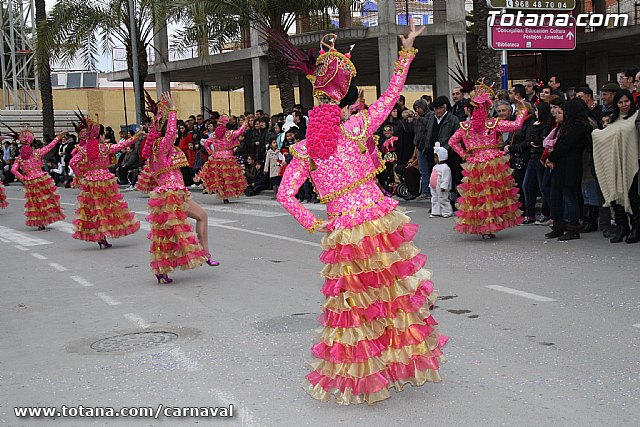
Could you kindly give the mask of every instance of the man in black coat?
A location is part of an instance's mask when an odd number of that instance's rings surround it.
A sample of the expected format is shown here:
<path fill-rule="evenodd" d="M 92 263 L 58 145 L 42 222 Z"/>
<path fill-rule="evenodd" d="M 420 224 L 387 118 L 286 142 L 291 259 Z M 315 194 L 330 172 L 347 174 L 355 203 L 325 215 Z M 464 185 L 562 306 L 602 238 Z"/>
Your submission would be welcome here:
<path fill-rule="evenodd" d="M 420 152 L 423 159 L 427 165 L 427 183 L 429 178 L 434 165 L 435 165 L 433 148 L 438 141 L 441 146 L 452 152 L 447 142 L 459 127 L 459 119 L 450 112 L 451 106 L 448 98 L 444 96 L 439 96 L 432 104 L 434 113 L 428 116 L 426 120 L 426 131 L 425 138 L 426 144 Z M 449 166 L 453 169 L 451 163 L 448 162 Z"/>
<path fill-rule="evenodd" d="M 452 99 L 454 103 L 451 110 L 451 113 L 458 118 L 461 123 L 467 119 L 467 115 L 464 109 L 464 100 L 465 98 L 462 92 L 460 87 L 455 87 L 452 92 Z"/>

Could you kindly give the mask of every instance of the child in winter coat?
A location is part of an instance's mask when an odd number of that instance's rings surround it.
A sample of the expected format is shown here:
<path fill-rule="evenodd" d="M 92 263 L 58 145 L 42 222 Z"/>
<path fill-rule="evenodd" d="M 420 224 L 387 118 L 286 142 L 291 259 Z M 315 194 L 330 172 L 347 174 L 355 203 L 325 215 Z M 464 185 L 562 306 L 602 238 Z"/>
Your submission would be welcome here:
<path fill-rule="evenodd" d="M 452 179 L 451 171 L 446 162 L 448 158 L 448 152 L 446 148 L 442 147 L 439 142 L 436 142 L 434 148 L 434 160 L 436 164 L 433 168 L 430 178 L 430 185 L 432 208 L 430 218 L 439 217 L 451 217 L 453 213 L 452 207 L 449 198 L 449 192 L 451 191 Z"/>
<path fill-rule="evenodd" d="M 281 154 L 278 148 L 277 140 L 273 139 L 270 144 L 270 149 L 267 151 L 264 169 L 264 173 L 268 173 L 274 192 L 274 198 L 277 193 L 282 177 L 280 173 L 282 163 L 280 159 Z"/>

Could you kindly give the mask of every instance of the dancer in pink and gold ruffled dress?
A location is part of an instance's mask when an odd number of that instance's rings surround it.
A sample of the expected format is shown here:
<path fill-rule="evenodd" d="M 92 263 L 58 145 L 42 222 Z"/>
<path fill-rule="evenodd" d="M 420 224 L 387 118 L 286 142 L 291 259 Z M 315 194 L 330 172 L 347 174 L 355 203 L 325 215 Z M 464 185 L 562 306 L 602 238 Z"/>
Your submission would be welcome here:
<path fill-rule="evenodd" d="M 3 209 L 8 207 L 8 201 L 7 203 L 6 193 L 3 185 L 1 181 L 0 183 L 0 208 L 2 208 Z"/>
<path fill-rule="evenodd" d="M 502 132 L 514 132 L 522 127 L 525 117 L 524 101 L 520 100 L 515 121 L 506 121 L 488 116 L 489 109 L 492 104 L 491 97 L 493 93 L 492 89 L 481 82 L 477 83 L 472 91 L 473 85 L 465 79 L 458 79 L 464 91 L 471 91 L 471 103 L 473 110 L 471 118 L 460 124 L 460 128 L 452 136 L 449 141 L 449 146 L 465 160 L 462 183 L 457 187 L 460 194 L 456 204 L 458 209 L 455 213 L 457 220 L 456 230 L 462 233 L 476 234 L 493 239 L 496 232 L 521 224 L 523 220 L 518 194 L 507 154 L 503 151 L 500 136 Z M 459 144 L 464 141 L 464 148 Z"/>
<path fill-rule="evenodd" d="M 26 201 L 25 205 L 26 225 L 36 227 L 40 230 L 44 230 L 45 226 L 64 219 L 65 217 L 60 205 L 60 197 L 57 193 L 55 184 L 51 176 L 43 170 L 43 157 L 57 145 L 61 135 L 42 148 L 34 150 L 31 145 L 35 139 L 30 129 L 24 129 L 20 132 L 19 141 L 23 144 L 20 150 L 20 156 L 15 159 L 10 171 L 24 184 Z"/>
<path fill-rule="evenodd" d="M 150 193 L 148 204 L 150 215 L 146 218 L 151 224 L 151 230 L 148 236 L 151 241 L 151 268 L 159 283 L 172 283 L 167 274 L 177 269 L 193 269 L 205 263 L 211 266 L 218 266 L 219 262 L 212 260 L 208 247 L 208 215 L 192 198 L 185 186 L 179 168 L 188 164 L 185 154 L 174 145 L 177 131 L 177 114 L 172 100 L 169 94 L 164 94 L 158 103 L 153 102 L 147 93 L 147 100 L 150 110 L 154 115 L 142 152 L 143 158 L 147 159 L 149 173 L 155 186 Z M 196 237 L 191 226 L 187 221 L 187 216 L 196 220 Z"/>
<path fill-rule="evenodd" d="M 443 356 L 441 348 L 448 339 L 436 330 L 437 323 L 431 312 L 437 296 L 428 270 L 424 269 L 427 257 L 412 242 L 419 227 L 396 209 L 398 202 L 382 193 L 376 182 L 376 175 L 385 167 L 374 165 L 374 156 L 367 150 L 366 142 L 386 119 L 399 97 L 411 63 L 417 51 L 413 46 L 414 39 L 423 29 L 416 31 L 412 24 L 411 34 L 405 38 L 393 76 L 385 93 L 365 111 L 350 115 L 349 106 L 357 102 L 358 90 L 350 81 L 357 71 L 348 54 L 343 55 L 334 49 L 336 35 L 325 35 L 317 62 L 310 63 L 292 47 L 287 48 L 298 57 L 290 58 L 310 76 L 320 105 L 310 111 L 307 139 L 290 147 L 294 158 L 286 170 L 276 198 L 308 231 L 323 231 L 321 261 L 326 264 L 321 273 L 325 280 L 322 291 L 326 299 L 320 321 L 323 327 L 319 341 L 311 348 L 315 359 L 309 364 L 312 370 L 306 377 L 304 388 L 311 397 L 323 401 L 333 398 L 338 404 L 373 403 L 390 397 L 391 387 L 400 392 L 405 384 L 419 385 L 440 381 L 439 369 Z M 318 219 L 295 198 L 298 189 L 310 176 L 322 203 L 327 203 L 327 222 Z"/>
<path fill-rule="evenodd" d="M 215 193 L 218 199 L 221 199 L 226 204 L 230 203 L 228 199 L 238 197 L 243 194 L 247 184 L 242 166 L 238 162 L 232 151 L 233 147 L 238 146 L 238 137 L 244 133 L 247 128 L 245 123 L 238 130 L 231 130 L 227 129 L 228 118 L 224 115 L 219 119 L 219 123 L 215 130 L 213 135 L 202 143 L 209 154 L 209 158 L 200 171 L 199 176 L 206 190 L 210 193 Z M 211 147 L 213 144 L 213 151 Z"/>
<path fill-rule="evenodd" d="M 106 238 L 118 238 L 135 233 L 140 227 L 140 222 L 135 218 L 135 214 L 131 212 L 119 189 L 115 176 L 107 169 L 112 163 L 112 157 L 119 151 L 132 144 L 140 137 L 140 133 L 125 141 L 116 144 L 108 145 L 104 140 L 104 136 L 100 134 L 101 126 L 79 115 L 80 123 L 76 125 L 80 143 L 75 147 L 73 156 L 70 162 L 70 166 L 73 170 L 81 192 L 77 197 L 78 207 L 75 213 L 73 238 L 91 242 L 97 242 L 100 248 L 108 248 L 112 246 Z"/>

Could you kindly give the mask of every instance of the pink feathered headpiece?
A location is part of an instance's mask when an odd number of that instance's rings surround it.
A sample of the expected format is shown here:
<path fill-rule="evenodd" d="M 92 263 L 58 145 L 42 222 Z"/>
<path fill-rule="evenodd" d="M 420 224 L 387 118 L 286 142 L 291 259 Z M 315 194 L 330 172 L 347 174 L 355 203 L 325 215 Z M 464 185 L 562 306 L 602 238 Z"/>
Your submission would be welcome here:
<path fill-rule="evenodd" d="M 229 121 L 228 117 L 226 116 L 221 116 L 218 121 L 218 125 L 216 128 L 214 132 L 215 137 L 219 139 L 223 138 L 226 133 L 227 129 L 226 125 Z"/>
<path fill-rule="evenodd" d="M 304 72 L 313 85 L 313 95 L 322 102 L 338 104 L 346 95 L 349 89 L 352 78 L 356 76 L 356 68 L 351 59 L 351 51 L 344 54 L 340 53 L 335 47 L 337 39 L 337 34 L 327 34 L 321 38 L 319 56 L 314 60 L 315 53 L 314 49 L 304 52 L 291 43 L 287 36 L 276 30 L 265 30 L 265 35 L 271 47 L 281 53 L 289 63 L 289 67 Z"/>
<path fill-rule="evenodd" d="M 86 143 L 87 140 L 91 138 L 98 138 L 100 131 L 100 125 L 84 115 L 79 108 L 75 114 L 78 120 L 75 124 L 74 122 L 74 127 L 78 135 L 79 142 L 82 144 Z"/>
<path fill-rule="evenodd" d="M 32 130 L 27 128 L 25 128 L 21 130 L 19 135 L 19 139 L 22 144 L 25 144 L 30 145 L 35 140 L 34 135 Z"/>

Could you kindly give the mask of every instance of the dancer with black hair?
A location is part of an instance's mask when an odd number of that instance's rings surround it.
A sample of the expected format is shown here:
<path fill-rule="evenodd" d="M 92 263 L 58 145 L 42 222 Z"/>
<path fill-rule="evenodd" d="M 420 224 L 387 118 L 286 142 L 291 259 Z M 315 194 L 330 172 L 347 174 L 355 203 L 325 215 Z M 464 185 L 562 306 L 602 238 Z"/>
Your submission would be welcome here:
<path fill-rule="evenodd" d="M 147 159 L 149 172 L 153 177 L 154 187 L 150 193 L 150 198 L 148 202 L 150 215 L 146 218 L 151 224 L 151 230 L 148 236 L 151 241 L 151 268 L 159 283 L 170 283 L 174 281 L 167 274 L 177 269 L 193 269 L 205 263 L 211 266 L 216 266 L 220 263 L 212 259 L 208 244 L 208 217 L 205 211 L 194 201 L 186 188 L 179 168 L 188 163 L 185 154 L 174 145 L 177 129 L 177 116 L 174 103 L 169 94 L 165 92 L 157 104 L 147 95 L 148 108 L 154 116 L 142 151 L 142 158 Z M 195 219 L 197 237 L 193 233 L 193 229 L 187 221 L 187 217 Z"/>
<path fill-rule="evenodd" d="M 76 126 L 80 141 L 74 150 L 74 154 L 69 163 L 78 181 L 77 186 L 81 189 L 81 193 L 77 196 L 78 207 L 75 213 L 73 238 L 91 242 L 97 242 L 100 248 L 109 248 L 113 245 L 106 238 L 118 238 L 135 233 L 140 227 L 140 222 L 135 218 L 135 214 L 131 212 L 119 189 L 115 176 L 107 169 L 113 162 L 112 158 L 119 151 L 131 145 L 141 137 L 141 132 L 126 140 L 115 144 L 107 144 L 101 126 L 81 116 L 80 121 Z"/>
<path fill-rule="evenodd" d="M 246 187 L 246 182 L 243 168 L 238 162 L 232 150 L 239 145 L 238 139 L 240 135 L 243 135 L 247 128 L 246 123 L 236 130 L 232 130 L 228 128 L 228 117 L 222 116 L 212 135 L 202 143 L 209 155 L 209 159 L 204 165 L 199 173 L 198 177 L 202 182 L 205 189 L 210 193 L 215 193 L 218 199 L 222 199 L 224 204 L 229 204 L 229 198 L 238 197 L 243 194 Z"/>

